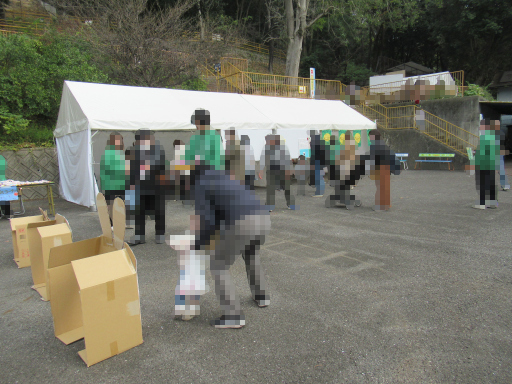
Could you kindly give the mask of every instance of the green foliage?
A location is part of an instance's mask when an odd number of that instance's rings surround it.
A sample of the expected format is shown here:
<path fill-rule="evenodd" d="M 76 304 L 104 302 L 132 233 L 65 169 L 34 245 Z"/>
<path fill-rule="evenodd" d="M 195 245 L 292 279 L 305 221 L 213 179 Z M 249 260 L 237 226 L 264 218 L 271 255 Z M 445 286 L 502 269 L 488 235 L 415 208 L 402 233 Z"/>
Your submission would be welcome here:
<path fill-rule="evenodd" d="M 54 147 L 53 134 L 53 127 L 50 127 L 38 124 L 34 122 L 30 122 L 27 126 L 13 134 L 0 136 L 0 150 L 17 150 L 22 148 L 43 147 Z"/>
<path fill-rule="evenodd" d="M 49 33 L 37 38 L 16 34 L 5 37 L 0 37 L 0 102 L 8 108 L 12 113 L 21 115 L 25 118 L 33 118 L 50 122 L 55 120 L 58 113 L 64 80 L 99 82 L 105 82 L 109 79 L 97 68 L 89 63 L 91 56 L 88 45 L 81 39 L 56 33 Z"/>
<path fill-rule="evenodd" d="M 327 24 L 327 18 L 319 18 L 316 22 L 311 25 L 310 29 L 312 32 L 319 31 L 323 31 Z"/>
<path fill-rule="evenodd" d="M 488 86 L 483 87 L 476 84 L 472 84 L 468 82 L 467 87 L 464 91 L 464 96 L 480 96 L 484 98 L 488 101 L 494 101 L 494 99 L 491 93 L 488 89 Z"/>
<path fill-rule="evenodd" d="M 181 89 L 188 90 L 207 91 L 207 87 L 208 83 L 200 78 L 194 78 L 184 81 L 181 85 Z"/>
<path fill-rule="evenodd" d="M 345 71 L 340 73 L 337 78 L 343 83 L 348 85 L 355 81 L 355 84 L 362 86 L 367 85 L 369 81 L 369 77 L 370 77 L 376 74 L 373 71 L 362 65 L 358 65 L 352 62 L 349 62 L 346 67 Z"/>
<path fill-rule="evenodd" d="M 29 121 L 25 119 L 20 115 L 10 113 L 6 105 L 0 105 L 0 125 L 3 133 L 5 134 L 14 136 L 18 134 L 28 126 Z"/>

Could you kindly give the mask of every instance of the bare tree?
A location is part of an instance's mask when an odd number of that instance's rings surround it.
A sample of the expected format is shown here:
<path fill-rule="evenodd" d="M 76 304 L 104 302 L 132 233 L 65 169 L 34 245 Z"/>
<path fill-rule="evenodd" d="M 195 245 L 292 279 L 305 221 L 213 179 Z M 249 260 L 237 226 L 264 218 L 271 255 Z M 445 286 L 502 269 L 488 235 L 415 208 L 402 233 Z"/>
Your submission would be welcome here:
<path fill-rule="evenodd" d="M 98 61 L 106 69 L 113 80 L 123 84 L 137 85 L 153 87 L 163 87 L 181 83 L 185 74 L 194 72 L 198 61 L 203 60 L 204 49 L 199 45 L 182 38 L 188 26 L 184 13 L 192 7 L 194 2 L 187 0 L 178 3 L 174 6 L 163 9 L 148 9 L 148 0 L 56 0 L 61 9 L 78 17 L 83 24 L 82 33 L 92 43 L 98 54 Z"/>
<path fill-rule="evenodd" d="M 278 0 L 265 0 L 266 14 L 266 20 L 267 32 L 264 41 L 269 44 L 269 52 L 268 69 L 270 73 L 273 73 L 273 68 L 275 49 L 275 42 L 280 39 L 279 32 L 279 27 L 282 21 L 282 15 L 280 3 Z"/>

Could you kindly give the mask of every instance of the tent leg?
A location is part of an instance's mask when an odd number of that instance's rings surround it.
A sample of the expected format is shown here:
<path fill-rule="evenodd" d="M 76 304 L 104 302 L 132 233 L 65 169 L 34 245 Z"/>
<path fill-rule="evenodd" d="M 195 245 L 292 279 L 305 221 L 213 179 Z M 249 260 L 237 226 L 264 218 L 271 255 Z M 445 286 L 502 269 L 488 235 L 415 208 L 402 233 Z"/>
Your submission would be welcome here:
<path fill-rule="evenodd" d="M 94 165 L 93 144 L 93 137 L 99 132 L 97 131 L 96 131 L 90 135 L 91 140 L 90 141 L 90 156 L 91 176 L 91 184 L 92 194 L 95 203 L 89 207 L 90 212 L 97 212 L 96 198 L 95 189 L 95 184 Z"/>

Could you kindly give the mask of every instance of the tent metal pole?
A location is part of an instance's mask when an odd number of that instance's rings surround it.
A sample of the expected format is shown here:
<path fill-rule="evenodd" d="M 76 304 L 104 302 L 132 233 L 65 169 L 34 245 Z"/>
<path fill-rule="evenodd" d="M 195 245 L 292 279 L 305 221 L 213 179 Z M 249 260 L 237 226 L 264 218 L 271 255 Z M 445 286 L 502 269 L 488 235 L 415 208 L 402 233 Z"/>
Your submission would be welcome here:
<path fill-rule="evenodd" d="M 99 131 L 95 131 L 93 134 L 91 131 L 90 140 L 90 157 L 91 177 L 91 187 L 92 193 L 94 200 L 94 205 L 90 206 L 90 211 L 92 212 L 96 212 L 97 210 L 96 200 L 95 187 L 94 166 L 93 145 L 93 138 L 98 132 Z"/>

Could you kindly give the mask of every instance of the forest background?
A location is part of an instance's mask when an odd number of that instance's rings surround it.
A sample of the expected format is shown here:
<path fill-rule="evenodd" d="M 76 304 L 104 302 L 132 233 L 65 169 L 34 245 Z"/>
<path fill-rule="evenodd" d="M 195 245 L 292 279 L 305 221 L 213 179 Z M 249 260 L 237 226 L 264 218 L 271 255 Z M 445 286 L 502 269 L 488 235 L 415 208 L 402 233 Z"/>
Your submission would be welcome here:
<path fill-rule="evenodd" d="M 238 55 L 237 47 L 247 40 L 268 45 L 268 54 L 263 57 L 265 72 L 283 75 L 309 77 L 309 67 L 315 67 L 317 78 L 366 85 L 369 77 L 397 64 L 413 61 L 437 71 L 464 70 L 470 93 L 491 97 L 486 88 L 500 71 L 512 70 L 512 8 L 509 1 L 471 0 L 45 0 L 58 11 L 42 34 L 15 33 L 1 35 L 0 40 L 0 147 L 5 149 L 39 145 L 51 146 L 64 80 L 86 81 L 143 86 L 206 90 L 206 85 L 199 75 L 200 65 L 212 66 L 223 56 Z M 9 9 L 27 1 L 0 0 L 0 17 L 5 19 Z M 28 5 L 40 12 L 46 12 L 38 0 Z"/>

